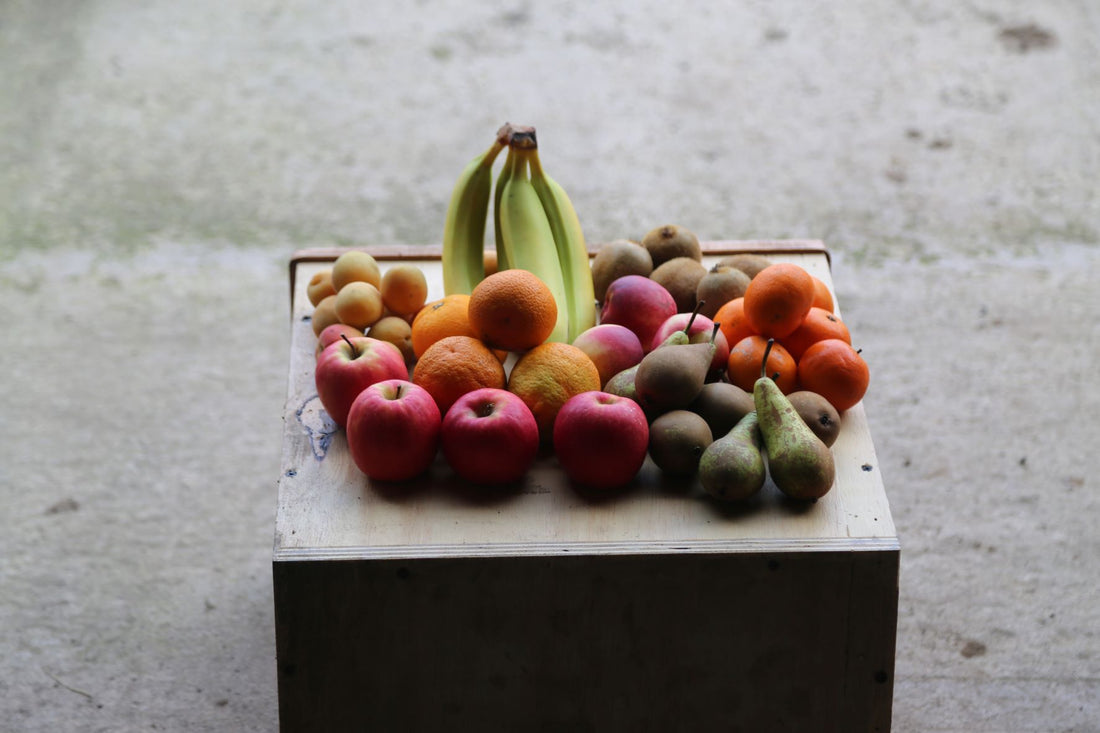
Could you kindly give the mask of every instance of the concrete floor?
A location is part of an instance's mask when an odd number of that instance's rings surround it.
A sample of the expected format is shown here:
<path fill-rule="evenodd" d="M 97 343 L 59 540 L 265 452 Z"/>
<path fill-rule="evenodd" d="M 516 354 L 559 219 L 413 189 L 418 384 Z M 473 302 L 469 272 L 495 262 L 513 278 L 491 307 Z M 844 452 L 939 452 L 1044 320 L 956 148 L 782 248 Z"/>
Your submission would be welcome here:
<path fill-rule="evenodd" d="M 270 562 L 288 341 L 285 261 L 303 246 L 438 243 L 450 185 L 504 120 L 537 125 L 546 166 L 572 193 L 592 242 L 639 235 L 656 224 L 678 222 L 707 239 L 810 237 L 828 242 L 843 313 L 873 370 L 866 405 L 903 549 L 893 729 L 958 733 L 1100 731 L 1100 541 L 1094 529 L 1100 487 L 1086 460 L 1100 442 L 1100 397 L 1092 385 L 1100 355 L 1100 305 L 1091 274 L 1100 268 L 1100 5 L 1077 2 L 915 0 L 834 4 L 755 2 L 720 11 L 708 3 L 413 3 L 366 9 L 354 2 L 9 0 L 0 4 L 0 515 L 0 729 L 16 731 L 272 731 L 277 725 Z"/>

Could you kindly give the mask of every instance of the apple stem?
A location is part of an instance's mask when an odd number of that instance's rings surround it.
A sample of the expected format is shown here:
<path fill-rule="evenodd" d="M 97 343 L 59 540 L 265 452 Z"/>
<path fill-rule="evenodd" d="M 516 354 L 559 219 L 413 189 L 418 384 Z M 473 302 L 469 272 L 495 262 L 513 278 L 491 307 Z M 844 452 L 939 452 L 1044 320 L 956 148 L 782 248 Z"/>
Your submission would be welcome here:
<path fill-rule="evenodd" d="M 346 334 L 341 333 L 341 338 L 351 347 L 352 351 L 352 355 L 353 359 L 358 357 L 358 351 L 356 347 L 352 341 L 348 338 Z"/>
<path fill-rule="evenodd" d="M 705 304 L 705 300 L 699 300 L 683 330 L 690 335 L 690 329 L 695 318 L 701 310 L 701 309 Z"/>

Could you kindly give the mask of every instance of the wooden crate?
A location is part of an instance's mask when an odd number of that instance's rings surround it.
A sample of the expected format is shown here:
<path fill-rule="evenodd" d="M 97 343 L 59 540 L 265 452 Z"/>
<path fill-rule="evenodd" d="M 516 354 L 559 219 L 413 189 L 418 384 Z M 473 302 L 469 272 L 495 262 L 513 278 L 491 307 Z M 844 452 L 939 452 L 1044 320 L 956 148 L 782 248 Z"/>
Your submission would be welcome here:
<path fill-rule="evenodd" d="M 694 481 L 669 482 L 648 459 L 632 490 L 604 497 L 571 488 L 552 457 L 540 460 L 519 489 L 503 493 L 462 483 L 440 459 L 425 478 L 403 487 L 373 486 L 350 461 L 344 437 L 321 410 L 313 382 L 315 342 L 305 288 L 312 273 L 328 266 L 341 250 L 305 250 L 291 260 L 292 345 L 273 560 L 280 716 L 282 731 L 544 730 L 549 731 L 886 731 L 890 729 L 897 611 L 899 546 L 862 404 L 847 411 L 835 446 L 837 481 L 831 493 L 813 505 L 788 503 L 769 480 L 758 499 L 745 508 L 708 501 Z M 819 241 L 705 242 L 705 263 L 738 251 L 761 252 L 776 261 L 797 262 L 831 286 L 828 251 Z M 382 264 L 399 259 L 418 263 L 428 276 L 431 299 L 443 296 L 438 248 L 371 249 Z"/>

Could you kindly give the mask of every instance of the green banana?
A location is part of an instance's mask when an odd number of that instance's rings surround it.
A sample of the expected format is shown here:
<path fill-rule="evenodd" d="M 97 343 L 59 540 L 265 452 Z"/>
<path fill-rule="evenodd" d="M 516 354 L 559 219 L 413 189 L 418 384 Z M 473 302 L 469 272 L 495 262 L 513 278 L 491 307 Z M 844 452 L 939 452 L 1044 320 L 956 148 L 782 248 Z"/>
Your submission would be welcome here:
<path fill-rule="evenodd" d="M 442 265 L 445 294 L 463 293 L 469 294 L 484 277 L 484 241 L 489 203 L 492 193 L 492 164 L 505 145 L 499 138 L 489 149 L 468 164 L 457 181 L 452 193 L 447 212 L 443 236 Z"/>
<path fill-rule="evenodd" d="M 550 224 L 559 259 L 564 281 L 567 300 L 566 307 L 568 314 L 568 339 L 570 344 L 582 332 L 596 325 L 596 303 L 591 268 L 584 236 L 579 219 L 568 196 L 563 188 L 543 171 L 537 149 L 531 150 L 530 163 L 532 184 L 538 195 Z"/>
<path fill-rule="evenodd" d="M 549 287 L 557 306 L 557 322 L 547 341 L 567 342 L 569 334 L 568 294 L 550 222 L 528 173 L 531 150 L 513 146 L 515 158 L 514 168 L 502 191 L 500 215 L 503 251 L 511 268 L 526 270 L 536 275 Z"/>
<path fill-rule="evenodd" d="M 508 263 L 506 251 L 503 245 L 503 238 L 501 228 L 501 203 L 504 189 L 513 172 L 517 157 L 509 144 L 507 155 L 501 172 L 497 180 L 495 188 L 493 213 L 495 242 L 499 272 L 513 267 Z"/>

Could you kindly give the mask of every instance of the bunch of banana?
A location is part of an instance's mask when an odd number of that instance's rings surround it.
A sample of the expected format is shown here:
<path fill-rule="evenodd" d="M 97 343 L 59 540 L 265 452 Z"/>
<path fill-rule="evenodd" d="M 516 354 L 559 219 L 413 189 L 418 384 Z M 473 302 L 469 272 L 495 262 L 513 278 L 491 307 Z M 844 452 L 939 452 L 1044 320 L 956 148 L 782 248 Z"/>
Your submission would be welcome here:
<path fill-rule="evenodd" d="M 499 269 L 524 269 L 538 276 L 551 290 L 558 306 L 558 320 L 549 340 L 569 342 L 596 323 L 596 304 L 587 249 L 578 217 L 564 189 L 544 172 L 539 159 L 534 128 L 504 125 L 493 146 L 467 166 L 454 189 L 448 210 L 443 243 L 444 288 L 446 293 L 469 293 L 484 276 L 484 243 L 489 201 L 493 199 L 494 232 Z M 494 160 L 506 145 L 508 153 L 494 190 L 491 171 Z"/>

